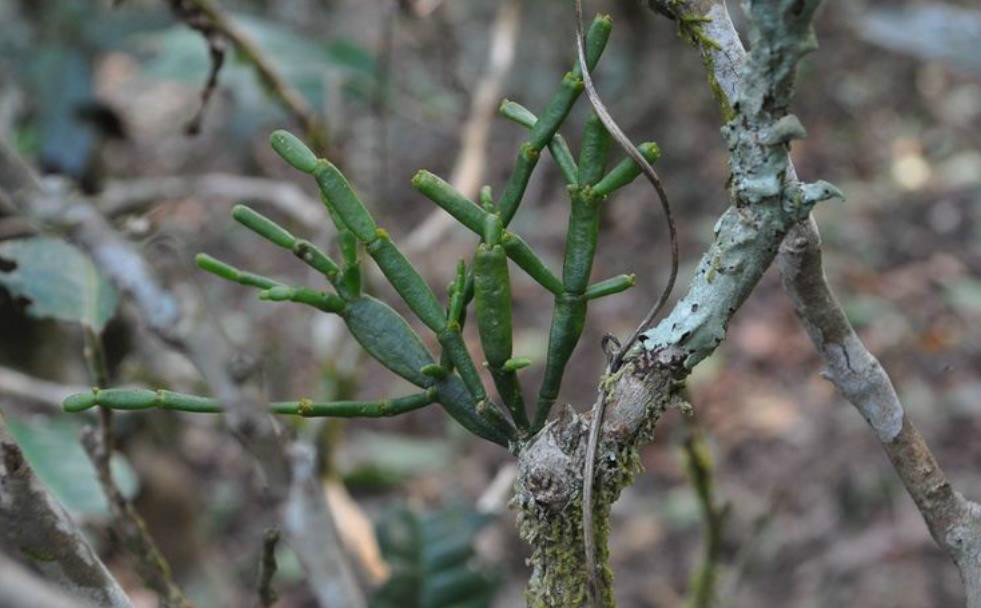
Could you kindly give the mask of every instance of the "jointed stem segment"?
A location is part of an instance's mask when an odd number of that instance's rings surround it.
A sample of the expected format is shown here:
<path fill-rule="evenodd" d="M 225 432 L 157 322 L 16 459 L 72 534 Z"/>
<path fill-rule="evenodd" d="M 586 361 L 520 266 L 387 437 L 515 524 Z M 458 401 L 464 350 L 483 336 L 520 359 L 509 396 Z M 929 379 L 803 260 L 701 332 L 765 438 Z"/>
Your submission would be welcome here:
<path fill-rule="evenodd" d="M 558 130 L 583 90 L 582 74 L 577 62 L 539 117 L 516 102 L 503 101 L 500 113 L 530 130 L 518 153 L 513 172 L 495 202 L 488 186 L 481 190 L 479 205 L 467 199 L 446 182 L 428 171 L 418 171 L 411 184 L 481 239 L 471 265 L 460 263 L 445 306 L 378 223 L 339 169 L 329 161 L 318 157 L 299 139 L 283 130 L 273 133 L 269 142 L 285 161 L 316 180 L 324 204 L 338 231 L 339 262 L 309 241 L 297 237 L 271 219 L 241 204 L 231 212 L 236 221 L 275 245 L 289 251 L 324 276 L 332 291 L 287 285 L 279 281 L 239 269 L 204 254 L 197 257 L 199 267 L 230 281 L 258 289 L 260 300 L 298 302 L 341 317 L 356 340 L 381 364 L 425 392 L 400 399 L 363 402 L 314 403 L 306 400 L 272 404 L 271 412 L 297 415 L 376 416 L 393 415 L 437 401 L 470 432 L 501 445 L 521 445 L 542 426 L 558 393 L 565 367 L 580 338 L 589 300 L 618 293 L 634 285 L 634 275 L 623 275 L 588 285 L 597 245 L 600 209 L 606 197 L 638 176 L 641 171 L 629 158 L 604 175 L 611 138 L 595 115 L 587 120 L 578 160 Z M 561 278 L 553 272 L 520 236 L 507 229 L 518 208 L 542 150 L 548 147 L 570 189 L 571 209 Z M 556 298 L 542 384 L 534 417 L 530 421 L 516 372 L 531 364 L 527 358 L 514 356 L 509 259 Z M 212 399 L 162 391 L 131 391 L 108 389 L 71 397 L 65 405 L 71 412 L 97 405 L 127 409 L 159 408 L 207 412 L 221 412 L 221 404 Z M 438 362 L 403 317 L 388 305 L 363 293 L 360 251 L 367 252 L 408 307 L 436 337 L 442 349 Z M 486 366 L 511 420 L 487 395 L 479 370 L 462 337 L 468 306 L 474 299 L 478 331 Z M 594 69 L 610 35 L 611 19 L 601 15 L 592 22 L 587 39 L 587 66 Z M 660 154 L 655 144 L 644 144 L 641 149 L 650 162 Z"/>
<path fill-rule="evenodd" d="M 221 413 L 225 410 L 219 401 L 209 398 L 163 390 L 129 389 L 94 389 L 89 393 L 82 393 L 71 396 L 64 403 L 65 411 L 76 412 L 99 406 L 119 410 L 143 410 L 152 408 L 199 413 Z M 437 398 L 437 389 L 431 388 L 423 392 L 399 398 L 373 401 L 352 401 L 316 402 L 306 399 L 296 401 L 274 402 L 269 405 L 271 413 L 309 417 L 385 417 L 405 413 L 434 403 Z"/>

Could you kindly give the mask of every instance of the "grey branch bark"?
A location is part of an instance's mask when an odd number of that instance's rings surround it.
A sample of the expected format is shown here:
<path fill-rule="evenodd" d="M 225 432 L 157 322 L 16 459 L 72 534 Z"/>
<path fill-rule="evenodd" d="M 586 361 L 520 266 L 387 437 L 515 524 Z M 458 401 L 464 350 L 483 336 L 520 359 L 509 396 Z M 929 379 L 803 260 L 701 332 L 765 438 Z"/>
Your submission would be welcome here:
<path fill-rule="evenodd" d="M 235 370 L 236 353 L 212 323 L 192 323 L 183 315 L 177 299 L 157 281 L 145 259 L 108 221 L 90 201 L 67 189 L 59 190 L 41 182 L 5 141 L 0 141 L 0 199 L 42 227 L 64 230 L 91 256 L 98 267 L 132 298 L 148 327 L 165 342 L 188 357 L 210 386 L 216 398 L 227 406 L 225 419 L 231 430 L 256 460 L 272 495 L 279 504 L 288 542 L 295 550 L 319 599 L 334 598 L 321 605 L 342 608 L 361 608 L 365 605 L 363 595 L 353 578 L 340 570 L 324 568 L 325 554 L 329 554 L 334 563 L 346 563 L 346 558 L 336 536 L 328 533 L 334 524 L 319 481 L 310 475 L 295 476 L 287 452 L 287 442 L 259 396 Z M 290 534 L 286 519 L 293 503 L 304 496 L 307 530 Z M 296 487 L 304 487 L 304 493 L 297 493 Z"/>
<path fill-rule="evenodd" d="M 730 62 L 731 72 L 721 75 L 730 90 L 719 93 L 726 100 L 724 136 L 730 150 L 731 206 L 716 224 L 714 241 L 702 258 L 684 296 L 665 319 L 641 335 L 618 372 L 600 382 L 601 398 L 607 401 L 597 460 L 597 495 L 594 501 L 598 562 L 606 563 L 609 507 L 638 469 L 636 447 L 648 439 L 661 414 L 671 405 L 683 405 L 678 388 L 696 364 L 712 353 L 724 338 L 728 322 L 772 262 L 786 233 L 807 216 L 816 203 L 841 194 L 826 182 L 799 183 L 787 158 L 790 142 L 803 136 L 801 124 L 788 112 L 797 64 L 816 46 L 811 24 L 818 0 L 757 0 L 746 3 L 752 27 L 752 51 L 741 66 Z M 588 417 L 569 412 L 546 427 L 520 454 L 516 500 L 522 536 L 533 545 L 532 574 L 528 594 L 531 606 L 582 606 L 586 600 L 586 578 L 582 570 L 582 530 L 577 520 L 580 511 L 584 446 Z M 692 39 L 704 40 L 725 23 L 713 20 L 680 21 Z M 614 605 L 609 567 L 602 566 L 601 602 L 608 607 Z M 733 49 L 713 42 L 710 59 L 722 63 Z M 674 10 L 687 3 L 672 0 L 663 5 Z M 723 4 L 712 4 L 724 16 Z"/>
<path fill-rule="evenodd" d="M 889 377 L 878 361 L 866 348 L 854 331 L 830 289 L 823 270 L 819 235 L 812 219 L 796 227 L 783 243 L 778 263 L 784 286 L 815 347 L 826 363 L 828 377 L 865 418 L 875 432 L 889 459 L 921 513 L 935 542 L 956 563 L 965 587 L 968 608 L 981 608 L 981 505 L 967 499 L 951 486 L 921 434 L 905 413 Z"/>
<path fill-rule="evenodd" d="M 326 502 L 324 490 L 316 471 L 315 454 L 311 447 L 303 444 L 294 444 L 291 450 L 293 473 L 288 499 L 283 503 L 281 519 L 287 542 L 302 558 L 314 594 L 322 607 L 362 608 L 366 604 L 348 561 L 342 550 L 342 543 L 334 520 Z"/>
<path fill-rule="evenodd" d="M 782 243 L 777 261 L 784 287 L 793 302 L 797 314 L 827 366 L 827 375 L 843 395 L 863 416 L 876 434 L 889 459 L 921 513 L 936 543 L 956 563 L 965 587 L 968 608 L 981 608 L 981 506 L 965 498 L 952 488 L 918 429 L 905 414 L 889 376 L 856 334 L 830 288 L 822 266 L 820 236 L 814 219 L 809 217 L 793 228 Z M 706 37 L 688 36 L 702 54 L 710 82 L 724 114 L 731 110 L 730 99 L 734 99 L 737 76 L 744 68 L 746 53 L 728 15 L 724 2 L 717 0 L 692 0 L 683 2 L 652 0 L 652 6 L 677 21 L 682 34 L 686 34 L 685 23 L 693 23 L 692 19 L 707 18 L 702 31 Z M 788 175 L 794 175 L 793 165 L 787 160 Z"/>
<path fill-rule="evenodd" d="M 118 608 L 132 608 L 130 601 L 119 584 L 98 557 L 64 509 L 51 495 L 35 475 L 18 446 L 10 435 L 0 414 L 0 551 L 15 558 L 80 601 L 101 607 Z M 0 566 L 0 572 L 6 573 L 6 569 Z M 0 582 L 0 590 L 7 586 Z"/>
<path fill-rule="evenodd" d="M 80 598 L 71 595 L 53 586 L 6 556 L 0 553 L 0 606 L 7 608 L 95 608 L 94 605 Z"/>

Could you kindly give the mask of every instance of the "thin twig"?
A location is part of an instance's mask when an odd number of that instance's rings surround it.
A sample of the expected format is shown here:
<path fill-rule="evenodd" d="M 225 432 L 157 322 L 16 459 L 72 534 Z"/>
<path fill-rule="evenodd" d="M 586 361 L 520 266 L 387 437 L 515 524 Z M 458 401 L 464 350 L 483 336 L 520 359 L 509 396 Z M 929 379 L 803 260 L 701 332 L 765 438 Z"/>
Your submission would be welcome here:
<path fill-rule="evenodd" d="M 293 117 L 305 132 L 307 141 L 317 153 L 327 155 L 329 140 L 326 126 L 312 111 L 304 98 L 294 90 L 250 37 L 243 33 L 213 0 L 169 0 L 175 11 L 183 19 L 189 7 L 198 11 L 207 18 L 207 23 L 203 25 L 226 39 L 235 47 L 242 59 L 251 64 L 263 86 Z M 202 24 L 194 19 L 187 24 L 195 29 L 202 30 Z M 209 33 L 202 32 L 207 39 Z"/>
<path fill-rule="evenodd" d="M 272 586 L 272 580 L 278 568 L 276 557 L 276 548 L 280 538 L 279 530 L 275 528 L 270 528 L 265 531 L 263 538 L 262 552 L 259 564 L 257 583 L 257 607 L 262 608 L 269 608 L 277 601 L 278 597 Z"/>
<path fill-rule="evenodd" d="M 597 91 L 588 68 L 585 52 L 585 37 L 583 23 L 582 0 L 576 0 L 576 36 L 578 61 L 586 94 L 594 110 L 609 133 L 625 152 L 639 167 L 656 192 L 668 226 L 671 252 L 671 262 L 669 278 L 660 296 L 634 332 L 616 355 L 611 366 L 611 371 L 616 372 L 622 363 L 624 356 L 631 348 L 641 333 L 650 327 L 654 319 L 665 306 L 671 294 L 677 277 L 679 264 L 679 247 L 676 227 L 668 198 L 658 174 L 637 148 L 623 132 L 609 112 Z"/>
<path fill-rule="evenodd" d="M 685 608 L 710 608 L 716 604 L 716 585 L 721 554 L 725 522 L 728 511 L 727 505 L 719 505 L 715 496 L 714 467 L 703 433 L 689 418 L 687 424 L 688 430 L 683 444 L 686 457 L 685 462 L 688 474 L 698 500 L 703 520 L 704 544 L 702 560 L 691 579 L 691 584 L 685 604 Z"/>
<path fill-rule="evenodd" d="M 894 468 L 920 512 L 938 546 L 945 551 L 959 569 L 966 591 L 968 608 L 981 608 L 981 504 L 967 499 L 952 487 L 916 426 L 906 415 L 888 375 L 854 331 L 831 290 L 823 271 L 819 235 L 812 217 L 790 232 L 781 249 L 778 264 L 785 289 L 792 300 L 798 316 L 828 367 L 827 376 L 864 417 L 876 434 Z"/>
<path fill-rule="evenodd" d="M 679 251 L 676 227 L 670 205 L 658 174 L 620 128 L 610 114 L 595 88 L 589 69 L 585 51 L 582 0 L 576 0 L 576 40 L 578 61 L 587 97 L 607 131 L 639 167 L 657 193 L 669 229 L 671 253 L 671 265 L 668 281 L 659 298 L 629 338 L 614 356 L 610 364 L 610 372 L 617 372 L 625 356 L 641 333 L 647 329 L 668 301 L 677 276 L 679 264 Z M 582 514 L 585 557 L 593 604 L 599 605 L 599 583 L 596 565 L 596 551 L 593 524 L 593 493 L 595 462 L 607 395 L 601 390 L 593 407 L 584 470 Z"/>
<path fill-rule="evenodd" d="M 100 421 L 98 430 L 89 427 L 83 434 L 82 443 L 95 467 L 100 485 L 106 498 L 112 518 L 112 528 L 121 538 L 122 542 L 136 563 L 136 570 L 146 585 L 158 594 L 161 606 L 165 608 L 193 608 L 174 580 L 171 567 L 156 545 L 143 520 L 130 501 L 125 497 L 113 478 L 111 464 L 114 439 L 112 428 L 113 414 L 110 408 L 100 408 Z M 96 386 L 108 386 L 109 380 L 104 350 L 101 338 L 92 328 L 86 327 L 84 331 L 85 337 L 85 358 Z"/>

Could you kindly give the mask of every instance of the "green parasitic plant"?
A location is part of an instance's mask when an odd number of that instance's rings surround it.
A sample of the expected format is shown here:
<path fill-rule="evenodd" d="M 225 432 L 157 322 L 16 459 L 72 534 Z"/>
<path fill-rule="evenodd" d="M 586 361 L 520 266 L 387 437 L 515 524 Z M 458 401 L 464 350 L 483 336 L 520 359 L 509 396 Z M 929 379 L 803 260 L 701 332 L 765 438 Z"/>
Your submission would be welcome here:
<path fill-rule="evenodd" d="M 311 242 L 297 237 L 278 224 L 243 204 L 232 209 L 233 219 L 268 241 L 291 252 L 325 277 L 333 291 L 290 285 L 233 267 L 204 253 L 195 258 L 199 268 L 233 282 L 258 289 L 261 300 L 297 302 L 340 316 L 353 336 L 370 355 L 394 373 L 423 390 L 415 395 L 377 401 L 346 401 L 319 403 L 305 399 L 270 404 L 270 412 L 297 416 L 372 417 L 393 416 L 436 403 L 473 434 L 516 451 L 543 426 L 558 395 L 565 368 L 580 339 L 589 301 L 621 292 L 635 284 L 634 276 L 626 274 L 589 284 L 597 244 L 601 209 L 608 197 L 640 175 L 640 168 L 628 157 L 606 172 L 612 139 L 594 113 L 586 119 L 578 161 L 558 131 L 584 88 L 578 65 L 563 77 L 560 87 L 539 118 L 515 101 L 504 100 L 500 114 L 530 130 L 499 199 L 494 201 L 487 186 L 481 192 L 480 205 L 466 198 L 440 177 L 422 169 L 413 177 L 411 185 L 482 239 L 470 264 L 461 260 L 445 306 L 373 216 L 340 170 L 331 162 L 317 157 L 300 139 L 285 131 L 275 131 L 269 140 L 274 149 L 292 167 L 313 177 L 339 234 L 340 264 Z M 508 230 L 541 153 L 547 147 L 566 181 L 571 205 L 561 277 L 553 273 L 523 238 Z M 526 407 L 517 373 L 531 362 L 513 354 L 509 259 L 554 296 L 554 309 L 549 335 L 544 377 L 533 412 Z M 63 407 L 72 413 L 97 406 L 127 410 L 155 408 L 212 413 L 222 412 L 221 404 L 214 399 L 166 391 L 94 388 L 91 392 L 69 396 Z M 443 351 L 438 362 L 401 314 L 362 290 L 361 251 L 370 256 L 411 311 L 434 333 Z M 472 302 L 485 361 L 501 404 L 488 395 L 475 362 L 460 335 Z M 597 16 L 586 37 L 588 66 L 595 67 L 609 37 L 612 23 L 608 16 Z M 655 143 L 639 146 L 649 163 L 661 154 Z"/>
<path fill-rule="evenodd" d="M 377 401 L 315 402 L 307 399 L 269 404 L 271 413 L 310 417 L 377 417 L 397 415 L 436 403 L 471 433 L 518 453 L 543 429 L 559 392 L 565 369 L 580 339 L 590 301 L 622 292 L 635 284 L 634 275 L 626 274 L 590 283 L 603 207 L 610 196 L 641 175 L 641 168 L 629 156 L 608 170 L 612 139 L 595 113 L 586 118 L 578 159 L 558 131 L 585 87 L 578 63 L 562 78 L 560 86 L 539 117 L 516 102 L 505 100 L 499 110 L 503 116 L 528 129 L 528 138 L 520 147 L 513 170 L 496 201 L 485 186 L 477 203 L 468 199 L 441 178 L 423 169 L 412 178 L 413 187 L 481 238 L 471 262 L 460 260 L 445 305 L 372 215 L 341 171 L 287 131 L 275 131 L 269 139 L 273 148 L 293 168 L 314 178 L 338 234 L 340 261 L 247 206 L 237 205 L 231 213 L 236 221 L 273 244 L 290 251 L 325 278 L 330 290 L 290 285 L 234 267 L 203 253 L 195 259 L 199 268 L 227 280 L 258 289 L 260 300 L 301 303 L 339 316 L 362 347 L 387 369 L 421 389 L 417 394 Z M 549 150 L 567 185 L 570 207 L 563 263 L 559 275 L 549 268 L 524 239 L 509 229 L 543 149 Z M 518 373 L 531 362 L 513 351 L 512 297 L 509 260 L 555 298 L 542 380 L 533 408 L 525 402 Z M 97 406 L 125 410 L 157 408 L 200 413 L 221 413 L 219 400 L 162 390 L 98 389 L 66 398 L 64 408 L 72 413 Z M 414 315 L 434 334 L 442 351 L 437 359 L 402 315 L 363 290 L 361 262 L 366 252 Z M 596 66 L 609 37 L 613 21 L 607 16 L 596 16 L 585 37 L 585 61 L 590 71 Z M 486 366 L 496 389 L 496 399 L 487 392 L 477 364 L 461 337 L 471 304 Z M 644 143 L 637 148 L 649 163 L 661 155 L 656 143 Z"/>

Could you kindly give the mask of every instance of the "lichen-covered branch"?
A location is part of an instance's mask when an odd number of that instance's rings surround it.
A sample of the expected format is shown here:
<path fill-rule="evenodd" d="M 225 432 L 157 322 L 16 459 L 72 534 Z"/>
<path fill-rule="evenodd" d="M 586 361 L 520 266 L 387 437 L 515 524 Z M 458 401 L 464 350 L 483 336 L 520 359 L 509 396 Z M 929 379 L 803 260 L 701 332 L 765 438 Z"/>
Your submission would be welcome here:
<path fill-rule="evenodd" d="M 594 506 L 602 605 L 614 605 L 605 556 L 609 506 L 636 471 L 636 445 L 647 439 L 660 416 L 668 406 L 684 404 L 678 393 L 680 385 L 696 364 L 712 353 L 725 336 L 727 324 L 772 262 L 785 235 L 798 222 L 807 217 L 814 204 L 839 194 L 829 183 L 802 184 L 797 181 L 788 162 L 789 143 L 803 134 L 798 122 L 787 112 L 797 63 L 815 47 L 811 24 L 817 0 L 748 1 L 754 47 L 744 66 L 727 78 L 730 102 L 723 134 L 730 150 L 731 205 L 716 225 L 714 242 L 702 258 L 684 296 L 665 319 L 641 335 L 620 369 L 600 382 L 600 393 L 607 403 L 597 462 L 597 493 Z M 516 504 L 520 507 L 521 534 L 534 546 L 528 601 L 531 606 L 582 606 L 586 600 L 587 575 L 576 561 L 582 558 L 582 530 L 575 519 L 580 508 L 586 417 L 570 413 L 546 427 L 522 452 Z M 687 23 L 692 36 L 705 39 L 705 18 Z M 706 43 L 713 60 L 725 59 L 726 46 Z M 668 2 L 675 9 L 683 2 Z"/>
<path fill-rule="evenodd" d="M 0 553 L 0 606 L 7 608 L 95 608 L 95 605 L 70 594 L 50 584 L 6 556 Z"/>
<path fill-rule="evenodd" d="M 952 487 L 917 428 L 905 414 L 889 376 L 854 331 L 829 286 L 823 270 L 819 235 L 812 219 L 796 226 L 782 245 L 778 264 L 785 289 L 792 300 L 796 311 L 815 347 L 827 365 L 827 376 L 864 417 L 875 432 L 889 459 L 921 513 L 936 543 L 957 565 L 966 590 L 968 608 L 981 608 L 981 505 L 968 500 Z"/>
<path fill-rule="evenodd" d="M 964 584 L 969 608 L 981 607 L 981 506 L 966 499 L 952 488 L 917 428 L 906 416 L 888 375 L 855 333 L 829 287 L 822 268 L 819 232 L 813 218 L 809 217 L 793 228 L 781 246 L 778 261 L 785 289 L 794 303 L 796 311 L 818 351 L 828 366 L 828 376 L 869 423 L 925 520 L 934 539 L 958 566 Z M 677 21 L 679 30 L 702 54 L 710 82 L 724 116 L 731 111 L 737 77 L 743 68 L 747 54 L 743 47 L 721 0 L 649 0 L 652 7 Z M 783 119 L 782 131 L 802 132 L 799 122 Z M 787 160 L 787 176 L 795 175 L 792 163 Z"/>
<path fill-rule="evenodd" d="M 130 601 L 118 583 L 98 557 L 64 509 L 51 495 L 34 474 L 19 447 L 8 432 L 2 416 L 0 414 L 0 550 L 38 573 L 82 602 L 113 608 L 132 608 Z"/>

